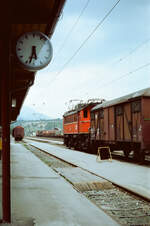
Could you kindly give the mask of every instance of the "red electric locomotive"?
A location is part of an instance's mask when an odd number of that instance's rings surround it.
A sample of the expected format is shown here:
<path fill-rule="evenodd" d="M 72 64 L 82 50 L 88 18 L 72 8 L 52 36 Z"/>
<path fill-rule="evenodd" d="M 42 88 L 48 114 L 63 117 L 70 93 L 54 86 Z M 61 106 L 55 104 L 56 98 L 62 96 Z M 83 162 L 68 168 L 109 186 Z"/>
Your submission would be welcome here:
<path fill-rule="evenodd" d="M 63 116 L 64 144 L 70 148 L 72 147 L 78 150 L 86 150 L 88 147 L 89 142 L 89 138 L 90 118 L 90 111 L 98 102 L 95 103 L 91 101 L 92 102 L 85 103 L 81 103 L 77 105 L 76 105 L 74 109 L 66 112 Z"/>

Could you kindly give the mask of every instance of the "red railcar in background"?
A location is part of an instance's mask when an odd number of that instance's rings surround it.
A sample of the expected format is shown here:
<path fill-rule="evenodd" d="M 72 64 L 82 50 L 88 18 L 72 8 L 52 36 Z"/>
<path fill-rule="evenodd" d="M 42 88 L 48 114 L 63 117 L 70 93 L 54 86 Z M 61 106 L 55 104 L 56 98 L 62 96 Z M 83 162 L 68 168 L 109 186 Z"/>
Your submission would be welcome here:
<path fill-rule="evenodd" d="M 57 128 L 52 129 L 54 130 L 39 130 L 36 132 L 36 136 L 39 137 L 51 137 L 62 138 L 63 136 L 61 130 Z"/>
<path fill-rule="evenodd" d="M 98 147 L 108 145 L 112 150 L 123 150 L 125 155 L 128 156 L 132 150 L 134 153 L 134 157 L 141 160 L 144 159 L 145 153 L 148 153 L 150 149 L 150 88 L 148 88 L 125 96 L 120 98 L 115 99 L 111 101 L 107 101 L 94 107 L 91 111 L 91 123 L 90 142 L 91 150 L 96 153 Z"/>
<path fill-rule="evenodd" d="M 24 137 L 24 128 L 20 126 L 15 126 L 17 127 L 13 128 L 12 133 L 12 135 L 16 141 L 21 141 Z"/>
<path fill-rule="evenodd" d="M 63 124 L 64 140 L 64 144 L 69 147 L 72 147 L 79 150 L 87 149 L 88 147 L 89 141 L 89 137 L 90 119 L 90 110 L 98 103 L 90 102 L 88 103 L 81 103 L 77 105 L 76 105 L 74 109 L 66 112 L 63 116 Z"/>

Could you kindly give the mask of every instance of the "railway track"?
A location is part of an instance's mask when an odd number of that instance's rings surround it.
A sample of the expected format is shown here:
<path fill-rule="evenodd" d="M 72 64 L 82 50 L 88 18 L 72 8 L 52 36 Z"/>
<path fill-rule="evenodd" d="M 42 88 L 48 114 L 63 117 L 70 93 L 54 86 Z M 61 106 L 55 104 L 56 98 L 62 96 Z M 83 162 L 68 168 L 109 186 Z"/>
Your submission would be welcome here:
<path fill-rule="evenodd" d="M 114 219 L 121 225 L 148 226 L 150 225 L 150 212 L 149 201 L 146 200 L 126 190 L 95 174 L 68 162 L 65 161 L 43 150 L 32 145 L 26 143 L 25 146 L 34 154 L 61 176 L 72 185 L 74 189 L 75 189 L 83 195 L 85 196 L 99 208 L 101 209 L 109 215 Z"/>
<path fill-rule="evenodd" d="M 130 154 L 128 158 L 124 156 L 123 152 L 121 151 L 116 151 L 112 152 L 112 157 L 118 160 L 125 161 L 140 165 L 142 164 L 148 166 L 150 166 L 150 155 L 145 155 L 145 160 L 141 163 L 137 163 L 137 162 L 134 158 L 132 153 Z"/>
<path fill-rule="evenodd" d="M 112 153 L 112 157 L 115 159 L 122 161 L 129 162 L 134 164 L 141 165 L 141 164 L 146 166 L 150 166 L 150 155 L 145 155 L 145 159 L 144 162 L 140 163 L 139 163 L 135 160 L 134 160 L 132 152 L 131 153 L 128 158 L 124 156 L 123 152 L 121 151 L 113 151 Z M 32 140 L 46 143 L 50 143 L 61 145 L 65 147 L 65 145 L 63 143 L 63 139 L 59 138 L 58 139 L 48 138 L 50 139 L 44 138 L 40 138 L 40 139 L 35 137 L 33 138 L 28 137 L 27 139 L 31 139 Z"/>

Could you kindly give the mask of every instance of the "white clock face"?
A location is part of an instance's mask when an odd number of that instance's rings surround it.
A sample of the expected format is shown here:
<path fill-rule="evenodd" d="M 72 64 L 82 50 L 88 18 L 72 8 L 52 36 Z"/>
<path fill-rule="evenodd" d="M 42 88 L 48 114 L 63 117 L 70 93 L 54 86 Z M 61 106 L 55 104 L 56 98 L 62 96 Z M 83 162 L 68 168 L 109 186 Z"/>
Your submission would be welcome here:
<path fill-rule="evenodd" d="M 16 53 L 19 60 L 27 70 L 36 71 L 43 68 L 48 65 L 52 58 L 52 47 L 50 41 L 47 36 L 40 32 L 36 31 L 32 32 L 29 32 L 24 34 L 18 39 L 16 47 Z"/>

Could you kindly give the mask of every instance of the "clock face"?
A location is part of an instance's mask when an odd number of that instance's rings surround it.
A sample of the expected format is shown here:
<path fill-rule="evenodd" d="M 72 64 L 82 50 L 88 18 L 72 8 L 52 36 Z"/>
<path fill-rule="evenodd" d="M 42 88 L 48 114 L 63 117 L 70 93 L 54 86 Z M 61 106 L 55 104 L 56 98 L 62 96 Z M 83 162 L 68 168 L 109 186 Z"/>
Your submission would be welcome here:
<path fill-rule="evenodd" d="M 18 39 L 16 47 L 16 53 L 17 57 L 25 69 L 32 71 L 36 71 L 43 68 L 48 65 L 52 58 L 52 47 L 49 39 L 46 35 L 42 33 L 37 31 L 32 31 L 34 32 L 29 32 L 24 34 Z"/>

